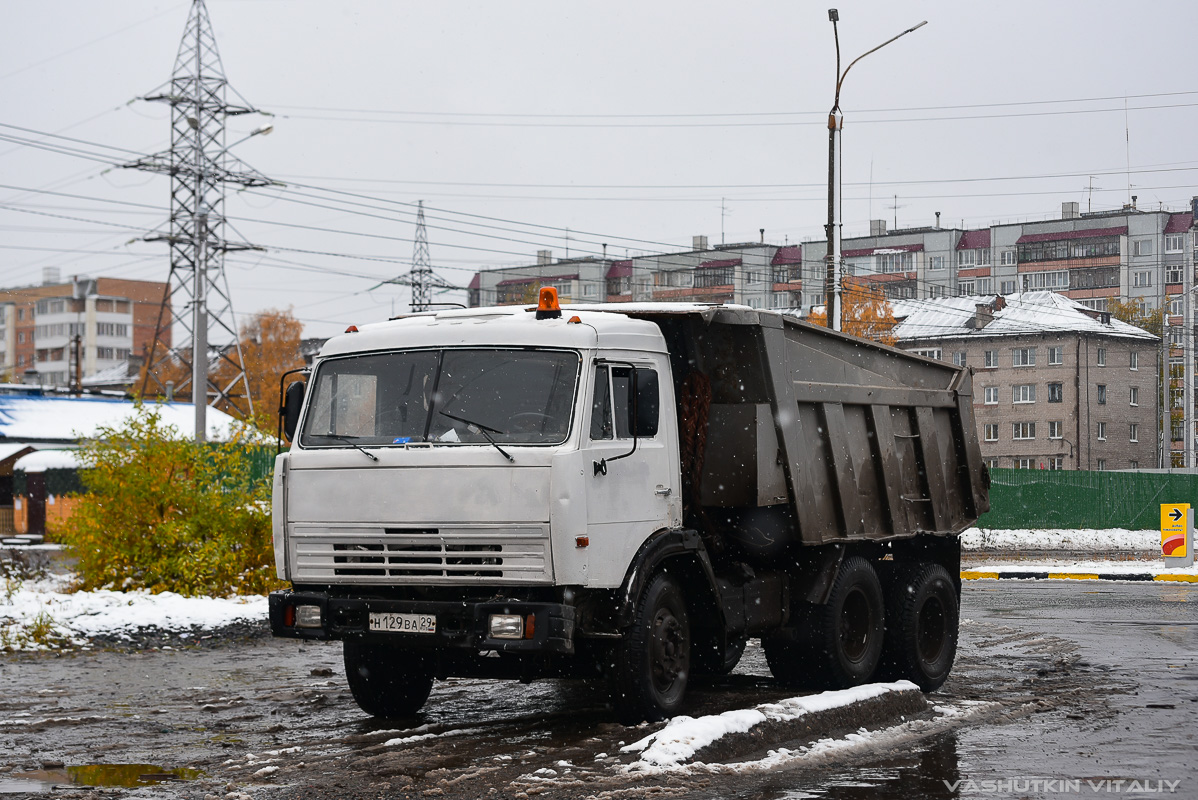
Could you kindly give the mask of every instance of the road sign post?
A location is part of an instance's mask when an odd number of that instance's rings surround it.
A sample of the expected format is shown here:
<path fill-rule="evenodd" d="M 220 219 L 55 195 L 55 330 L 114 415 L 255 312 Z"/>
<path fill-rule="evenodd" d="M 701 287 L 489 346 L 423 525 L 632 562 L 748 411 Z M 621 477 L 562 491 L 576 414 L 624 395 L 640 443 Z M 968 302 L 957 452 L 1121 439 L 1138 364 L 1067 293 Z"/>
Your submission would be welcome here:
<path fill-rule="evenodd" d="M 1194 565 L 1194 552 L 1193 541 L 1194 537 L 1193 510 L 1188 504 L 1161 504 L 1161 530 L 1162 552 L 1166 566 L 1171 567 L 1188 567 Z"/>

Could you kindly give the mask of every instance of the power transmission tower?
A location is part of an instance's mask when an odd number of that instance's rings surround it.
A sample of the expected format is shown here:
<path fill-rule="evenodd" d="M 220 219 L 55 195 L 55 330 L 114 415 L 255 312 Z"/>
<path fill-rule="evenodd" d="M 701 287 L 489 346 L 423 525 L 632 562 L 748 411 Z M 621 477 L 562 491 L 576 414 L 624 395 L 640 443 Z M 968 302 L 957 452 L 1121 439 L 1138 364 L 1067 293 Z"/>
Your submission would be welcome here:
<path fill-rule="evenodd" d="M 206 428 L 206 407 L 209 401 L 244 417 L 254 413 L 224 266 L 224 253 L 255 248 L 247 243 L 230 243 L 225 237 L 225 185 L 231 183 L 246 187 L 269 185 L 273 182 L 231 155 L 225 143 L 225 122 L 228 117 L 261 113 L 238 96 L 242 104 L 227 103 L 228 86 L 204 0 L 193 0 L 171 79 L 162 91 L 146 96 L 145 100 L 168 103 L 171 107 L 172 136 L 170 149 L 124 166 L 171 176 L 171 211 L 168 232 L 147 237 L 147 241 L 166 241 L 169 245 L 170 273 L 149 353 L 141 391 L 144 397 L 153 381 L 160 393 L 166 391 L 167 376 L 176 377 L 175 393 L 190 394 L 196 407 L 196 439 L 204 440 Z M 177 328 L 187 332 L 184 342 L 174 342 L 171 331 Z M 250 136 L 271 132 L 270 126 L 255 130 Z M 177 374 L 186 368 L 186 377 Z"/>
<path fill-rule="evenodd" d="M 432 302 L 432 294 L 434 290 L 449 290 L 460 289 L 433 272 L 432 268 L 422 199 L 418 206 L 412 265 L 409 273 L 381 283 L 377 286 L 388 284 L 411 286 L 411 312 L 420 312 L 429 310 L 431 306 L 440 304 Z"/>

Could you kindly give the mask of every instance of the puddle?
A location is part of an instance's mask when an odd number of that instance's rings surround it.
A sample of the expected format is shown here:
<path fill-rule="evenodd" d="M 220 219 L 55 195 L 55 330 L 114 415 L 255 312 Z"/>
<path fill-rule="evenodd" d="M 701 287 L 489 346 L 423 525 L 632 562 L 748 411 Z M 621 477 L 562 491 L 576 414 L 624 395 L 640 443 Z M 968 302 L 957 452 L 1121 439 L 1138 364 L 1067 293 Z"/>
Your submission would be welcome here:
<path fill-rule="evenodd" d="M 168 769 L 148 764 L 94 764 L 18 773 L 0 779 L 0 794 L 52 792 L 57 786 L 121 787 L 130 788 L 169 782 L 194 780 L 203 774 L 198 770 L 189 768 Z"/>

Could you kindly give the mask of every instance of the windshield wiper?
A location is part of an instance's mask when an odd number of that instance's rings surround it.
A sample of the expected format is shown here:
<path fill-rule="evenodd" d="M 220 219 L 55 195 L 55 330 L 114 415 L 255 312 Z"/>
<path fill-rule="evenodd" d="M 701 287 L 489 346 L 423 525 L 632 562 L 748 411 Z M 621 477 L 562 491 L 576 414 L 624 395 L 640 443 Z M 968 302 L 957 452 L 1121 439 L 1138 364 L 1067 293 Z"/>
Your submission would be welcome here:
<path fill-rule="evenodd" d="M 374 455 L 366 450 L 354 441 L 356 437 L 327 433 L 329 434 L 319 434 L 325 437 L 337 439 L 343 441 L 364 454 L 372 460 L 378 463 L 379 459 Z"/>
<path fill-rule="evenodd" d="M 514 463 L 515 459 L 499 445 L 492 437 L 488 431 L 502 435 L 505 433 L 499 430 L 468 419 L 450 414 L 438 409 L 438 413 L 453 420 L 461 422 L 467 425 L 469 430 L 480 432 L 492 446 L 511 462 Z"/>

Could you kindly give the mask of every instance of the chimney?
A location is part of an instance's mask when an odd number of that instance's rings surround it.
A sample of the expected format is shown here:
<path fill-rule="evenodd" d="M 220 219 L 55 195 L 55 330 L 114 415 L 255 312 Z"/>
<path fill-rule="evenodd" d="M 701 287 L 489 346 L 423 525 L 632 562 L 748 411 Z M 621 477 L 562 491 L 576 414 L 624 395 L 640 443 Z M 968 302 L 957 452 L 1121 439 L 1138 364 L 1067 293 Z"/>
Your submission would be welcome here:
<path fill-rule="evenodd" d="M 1080 217 L 1080 204 L 1077 202 L 1064 202 L 1062 205 L 1062 219 L 1075 219 Z"/>
<path fill-rule="evenodd" d="M 879 236 L 885 236 L 887 233 L 887 225 L 885 219 L 876 219 L 870 221 L 870 236 L 876 237 Z"/>
<path fill-rule="evenodd" d="M 1131 206 L 1132 210 L 1137 210 L 1137 206 L 1138 196 L 1133 194 L 1131 197 Z"/>
<path fill-rule="evenodd" d="M 548 265 L 552 263 L 552 250 L 546 250 L 537 250 L 537 265 Z"/>
<path fill-rule="evenodd" d="M 994 308 L 988 303 L 978 303 L 975 306 L 974 330 L 979 330 L 983 329 L 993 321 Z"/>
<path fill-rule="evenodd" d="M 1198 196 L 1192 197 L 1192 227 L 1198 226 Z"/>
<path fill-rule="evenodd" d="M 940 222 L 941 212 L 937 211 L 935 213 L 936 221 L 935 226 L 938 230 L 940 227 Z"/>
<path fill-rule="evenodd" d="M 760 235 L 760 241 L 763 245 L 764 243 L 764 233 L 765 229 L 760 227 L 759 231 Z"/>
<path fill-rule="evenodd" d="M 708 244 L 708 237 L 704 235 L 696 235 L 692 237 L 692 250 L 697 251 L 705 251 L 709 249 Z"/>
<path fill-rule="evenodd" d="M 46 286 L 55 285 L 61 282 L 61 275 L 59 267 L 44 267 L 43 269 L 42 284 Z"/>

